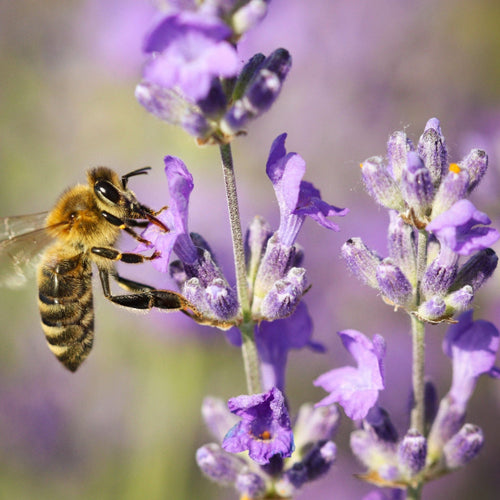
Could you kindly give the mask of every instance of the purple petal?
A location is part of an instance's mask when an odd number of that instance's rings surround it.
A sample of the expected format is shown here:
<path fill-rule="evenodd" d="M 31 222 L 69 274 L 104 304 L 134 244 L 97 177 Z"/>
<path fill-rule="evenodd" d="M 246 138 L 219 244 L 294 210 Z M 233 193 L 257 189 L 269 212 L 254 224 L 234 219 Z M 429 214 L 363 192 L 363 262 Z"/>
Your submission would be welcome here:
<path fill-rule="evenodd" d="M 339 227 L 327 218 L 333 216 L 345 216 L 350 210 L 346 208 L 342 209 L 329 204 L 321 199 L 320 191 L 314 187 L 314 185 L 306 181 L 302 181 L 300 187 L 299 199 L 295 213 L 298 215 L 305 215 L 310 217 L 323 227 L 336 231 L 339 231 Z"/>
<path fill-rule="evenodd" d="M 342 405 L 347 415 L 354 420 L 363 419 L 378 400 L 378 391 L 384 389 L 383 360 L 385 353 L 385 341 L 381 336 L 375 335 L 372 342 L 360 332 L 353 330 L 346 330 L 339 333 L 344 346 L 351 354 L 357 362 L 358 367 L 345 367 L 332 370 L 320 376 L 314 381 L 314 385 L 323 387 L 327 391 L 331 393 L 316 405 L 321 406 L 337 402 Z"/>
<path fill-rule="evenodd" d="M 179 88 L 183 94 L 194 101 L 205 98 L 210 91 L 212 77 L 231 77 L 236 75 L 240 66 L 240 61 L 233 46 L 224 40 L 230 36 L 231 31 L 221 20 L 190 13 L 182 13 L 167 16 L 162 20 L 147 38 L 144 51 L 152 54 L 144 69 L 144 78 L 149 82 L 165 88 Z"/>
<path fill-rule="evenodd" d="M 197 257 L 197 252 L 189 236 L 187 227 L 188 207 L 190 194 L 194 186 L 192 177 L 184 163 L 178 158 L 171 156 L 166 156 L 164 160 L 170 195 L 170 205 L 168 209 L 161 212 L 157 217 L 171 230 L 165 233 L 158 226 L 150 224 L 143 234 L 144 238 L 151 242 L 153 247 L 161 253 L 160 257 L 152 261 L 155 268 L 162 272 L 167 272 L 171 254 L 175 247 L 175 251 L 184 262 L 194 261 Z"/>
<path fill-rule="evenodd" d="M 147 53 L 162 52 L 178 39 L 184 36 L 188 33 L 195 31 L 210 39 L 218 41 L 226 39 L 231 35 L 231 31 L 229 27 L 219 19 L 199 15 L 187 12 L 171 14 L 166 15 L 152 30 L 147 36 L 144 42 L 143 50 Z"/>
<path fill-rule="evenodd" d="M 266 172 L 273 185 L 280 209 L 280 224 L 278 235 L 282 243 L 291 246 L 294 242 L 306 216 L 310 217 L 324 227 L 334 230 L 339 230 L 337 226 L 326 218 L 334 215 L 343 216 L 349 211 L 335 207 L 323 201 L 319 191 L 311 183 L 302 181 L 306 167 L 304 159 L 296 153 L 287 153 L 285 147 L 287 134 L 285 133 L 277 137 L 272 144 L 266 168 Z"/>
<path fill-rule="evenodd" d="M 477 210 L 469 200 L 463 199 L 454 204 L 450 209 L 437 216 L 432 222 L 427 225 L 427 230 L 435 234 L 441 243 L 447 246 L 460 255 L 470 255 L 475 252 L 489 247 L 500 237 L 499 233 L 494 229 L 483 225 L 490 225 L 491 221 L 486 214 Z"/>
<path fill-rule="evenodd" d="M 453 361 L 453 378 L 450 393 L 456 402 L 465 406 L 473 392 L 478 378 L 483 374 L 491 374 L 495 376 L 497 369 L 493 367 L 500 342 L 498 329 L 491 323 L 483 320 L 472 321 L 473 310 L 469 310 L 459 317 L 459 322 L 450 327 L 443 342 L 443 350 Z"/>
<path fill-rule="evenodd" d="M 256 329 L 256 342 L 261 362 L 261 367 L 264 385 L 267 388 L 275 386 L 284 392 L 285 384 L 285 372 L 288 356 L 288 352 L 292 349 L 300 349 L 306 347 L 321 351 L 322 346 L 311 341 L 312 331 L 312 322 L 306 306 L 304 302 L 300 302 L 295 311 L 290 317 L 271 322 L 263 321 Z"/>

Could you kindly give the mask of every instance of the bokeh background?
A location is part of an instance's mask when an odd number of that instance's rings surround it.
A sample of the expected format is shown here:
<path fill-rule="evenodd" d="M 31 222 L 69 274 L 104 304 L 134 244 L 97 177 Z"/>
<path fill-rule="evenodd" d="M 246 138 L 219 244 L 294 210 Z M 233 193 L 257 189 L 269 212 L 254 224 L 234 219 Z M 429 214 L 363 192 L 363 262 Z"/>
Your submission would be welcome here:
<path fill-rule="evenodd" d="M 307 179 L 318 185 L 325 200 L 352 210 L 340 223 L 341 233 L 330 233 L 307 221 L 299 239 L 306 249 L 306 264 L 312 287 L 306 299 L 315 323 L 315 339 L 329 347 L 325 356 L 305 351 L 291 355 L 287 383 L 292 413 L 305 401 L 317 402 L 325 393 L 310 384 L 321 372 L 351 362 L 334 332 L 353 327 L 370 335 L 381 332 L 388 342 L 386 390 L 381 399 L 401 431 L 406 430 L 411 355 L 408 318 L 395 312 L 347 272 L 338 253 L 346 238 L 357 235 L 384 254 L 387 216 L 363 191 L 358 164 L 368 156 L 384 153 L 389 132 L 405 129 L 416 142 L 430 116 L 440 118 L 452 161 L 458 161 L 473 146 L 484 147 L 490 155 L 490 171 L 473 199 L 500 226 L 499 190 L 500 186 L 500 5 L 497 0 L 334 0 L 272 0 L 267 19 L 241 43 L 242 60 L 257 51 L 268 53 L 280 46 L 290 49 L 295 62 L 279 100 L 270 112 L 248 126 L 248 135 L 233 143 L 244 226 L 258 213 L 277 226 L 278 212 L 271 185 L 265 175 L 265 163 L 272 140 L 282 131 L 288 131 L 287 149 L 299 152 L 308 161 Z M 246 392 L 239 351 L 227 343 L 222 333 L 191 324 L 180 314 L 134 314 L 107 303 L 95 282 L 96 340 L 92 354 L 76 374 L 67 373 L 46 348 L 38 317 L 35 281 L 20 290 L 0 289 L 0 498 L 36 499 L 230 499 L 236 496 L 201 477 L 193 458 L 197 447 L 210 440 L 199 414 L 204 394 L 226 398 Z M 48 210 L 64 187 L 85 180 L 85 169 L 104 164 L 122 173 L 147 165 L 154 167 L 150 176 L 134 178 L 131 184 L 140 199 L 157 208 L 169 202 L 162 161 L 166 153 L 182 157 L 195 177 L 189 227 L 205 235 L 232 279 L 231 250 L 217 148 L 198 148 L 187 134 L 148 115 L 135 101 L 133 93 L 141 72 L 141 40 L 157 10 L 145 0 L 16 0 L 0 0 L 0 216 Z M 483 427 L 487 439 L 481 455 L 463 471 L 441 479 L 425 488 L 424 498 L 498 499 L 500 438 L 500 386 L 494 380 L 480 380 L 467 419 Z M 372 489 L 352 476 L 363 469 L 350 455 L 347 438 L 352 424 L 344 418 L 337 439 L 340 457 L 328 477 L 306 488 L 299 498 L 320 500 L 361 498 Z M 443 396 L 450 384 L 450 363 L 441 350 L 443 327 L 430 327 L 427 336 L 427 370 Z M 497 275 L 482 289 L 475 303 L 475 316 L 499 322 L 500 281 Z M 155 274 L 148 265 L 122 267 L 121 272 L 162 287 L 172 287 L 168 277 Z M 133 249 L 134 242 L 124 237 L 119 246 Z"/>

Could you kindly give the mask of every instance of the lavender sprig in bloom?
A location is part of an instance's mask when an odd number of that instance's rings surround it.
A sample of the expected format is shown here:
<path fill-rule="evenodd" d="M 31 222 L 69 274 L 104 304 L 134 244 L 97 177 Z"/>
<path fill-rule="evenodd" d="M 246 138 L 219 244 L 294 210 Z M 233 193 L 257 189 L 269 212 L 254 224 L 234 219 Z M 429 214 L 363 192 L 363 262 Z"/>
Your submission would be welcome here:
<path fill-rule="evenodd" d="M 335 407 L 314 409 L 311 405 L 304 405 L 300 408 L 293 434 L 297 437 L 294 446 L 290 421 L 282 393 L 273 387 L 269 392 L 248 396 L 241 396 L 231 399 L 228 404 L 230 409 L 241 417 L 240 421 L 235 423 L 235 417 L 225 406 L 221 400 L 207 397 L 203 405 L 203 413 L 206 423 L 216 440 L 223 442 L 222 449 L 218 443 L 210 443 L 201 447 L 197 452 L 197 462 L 204 474 L 212 480 L 222 485 L 232 485 L 243 498 L 262 499 L 272 495 L 278 498 L 290 498 L 308 483 L 324 475 L 335 461 L 336 455 L 336 445 L 331 441 L 339 423 L 339 414 Z M 236 455 L 225 450 L 250 452 Z M 224 428 L 230 431 L 224 436 Z"/>
<path fill-rule="evenodd" d="M 384 301 L 411 314 L 413 355 L 412 372 L 413 390 L 410 427 L 400 441 L 387 413 L 376 405 L 381 384 L 373 384 L 375 371 L 369 369 L 370 363 L 364 359 L 375 354 L 368 340 L 356 331 L 356 337 L 364 341 L 353 345 L 365 346 L 355 351 L 349 349 L 358 362 L 360 368 L 338 368 L 319 377 L 316 382 L 332 393 L 318 404 L 339 402 L 352 419 L 362 419 L 361 428 L 351 434 L 351 449 L 368 470 L 361 478 L 382 487 L 405 488 L 411 498 L 420 498 L 423 484 L 464 465 L 478 454 L 484 440 L 481 428 L 465 422 L 465 410 L 479 375 L 486 373 L 498 378 L 499 372 L 493 365 L 499 343 L 497 330 L 490 322 L 472 321 L 472 313 L 464 313 L 450 329 L 445 344 L 445 351 L 453 360 L 453 381 L 451 390 L 442 400 L 437 412 L 433 411 L 436 401 L 426 401 L 436 391 L 428 391 L 424 378 L 424 344 L 425 323 L 452 322 L 454 315 L 469 308 L 476 292 L 492 274 L 499 259 L 489 246 L 499 239 L 499 233 L 488 225 L 492 221 L 466 198 L 484 176 L 487 164 L 487 155 L 475 149 L 459 164 L 449 164 L 445 141 L 438 119 L 429 120 L 416 148 L 403 132 L 396 132 L 389 138 L 387 160 L 377 157 L 366 160 L 362 165 L 362 177 L 368 192 L 378 203 L 391 211 L 388 238 L 389 257 L 383 258 L 366 246 L 360 238 L 350 238 L 341 250 L 350 269 L 367 284 L 381 292 Z M 469 257 L 465 264 L 460 261 L 462 256 Z"/>
<path fill-rule="evenodd" d="M 482 320 L 472 321 L 472 311 L 461 314 L 459 322 L 449 327 L 443 346 L 445 353 L 452 358 L 453 378 L 450 390 L 442 399 L 437 414 L 428 412 L 429 435 L 425 436 L 413 428 L 409 428 L 401 440 L 387 412 L 378 406 L 370 391 L 363 391 L 363 385 L 357 384 L 356 398 L 359 411 L 353 412 L 353 392 L 350 371 L 343 376 L 343 371 L 351 368 L 340 368 L 321 376 L 319 380 L 327 379 L 339 394 L 333 394 L 333 399 L 341 404 L 349 418 L 362 419 L 361 427 L 351 433 L 351 450 L 368 470 L 358 477 L 380 486 L 403 488 L 434 479 L 465 465 L 478 454 L 485 439 L 480 428 L 465 421 L 466 408 L 479 377 L 484 374 L 500 379 L 500 371 L 494 365 L 500 342 L 500 334 L 493 324 Z M 366 362 L 357 369 L 365 371 L 367 380 L 373 378 Z M 368 339 L 361 337 L 366 347 Z M 331 396 L 318 404 L 323 405 Z M 371 352 L 368 348 L 365 357 Z"/>
<path fill-rule="evenodd" d="M 391 305 L 403 308 L 423 321 L 434 323 L 447 320 L 469 307 L 477 290 L 492 273 L 496 266 L 497 259 L 490 247 L 500 236 L 497 230 L 489 227 L 490 219 L 465 198 L 478 183 L 486 171 L 487 157 L 483 151 L 474 150 L 459 164 L 448 164 L 448 156 L 439 121 L 434 118 L 429 120 L 416 149 L 404 132 L 396 132 L 390 137 L 387 147 L 387 163 L 380 157 L 369 158 L 362 165 L 363 180 L 368 192 L 381 205 L 390 209 L 391 223 L 389 227 L 389 259 L 383 259 L 367 248 L 359 238 L 351 238 L 342 249 L 342 253 L 352 271 L 366 283 L 380 291 L 384 299 Z M 472 256 L 474 267 L 467 263 L 460 267 L 459 256 Z M 426 247 L 418 247 L 419 238 L 427 238 Z M 489 257 L 481 259 L 474 257 L 486 251 Z"/>
<path fill-rule="evenodd" d="M 135 97 L 150 113 L 171 124 L 180 126 L 202 143 L 226 144 L 243 131 L 248 121 L 257 117 L 269 109 L 280 93 L 282 85 L 291 67 L 291 56 L 285 49 L 278 49 L 267 58 L 261 54 L 254 55 L 241 69 L 240 58 L 237 53 L 236 43 L 242 34 L 264 18 L 267 11 L 267 2 L 263 0 L 253 0 L 245 2 L 204 2 L 198 6 L 193 2 L 175 3 L 175 10 L 169 12 L 161 18 L 147 36 L 144 43 L 144 51 L 148 58 L 143 71 L 143 81 L 136 87 Z"/>

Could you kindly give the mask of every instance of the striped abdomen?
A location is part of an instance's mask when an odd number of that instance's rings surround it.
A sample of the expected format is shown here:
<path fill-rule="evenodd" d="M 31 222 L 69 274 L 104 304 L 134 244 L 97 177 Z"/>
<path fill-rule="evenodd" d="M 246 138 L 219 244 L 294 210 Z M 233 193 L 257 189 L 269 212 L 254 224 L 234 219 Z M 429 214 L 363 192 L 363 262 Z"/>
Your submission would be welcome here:
<path fill-rule="evenodd" d="M 50 349 L 61 362 L 71 371 L 75 371 L 88 355 L 92 347 L 94 335 L 94 318 L 92 292 L 92 271 L 90 262 L 83 253 L 70 259 L 56 260 L 53 255 L 41 262 L 38 273 L 39 304 L 42 326 Z"/>

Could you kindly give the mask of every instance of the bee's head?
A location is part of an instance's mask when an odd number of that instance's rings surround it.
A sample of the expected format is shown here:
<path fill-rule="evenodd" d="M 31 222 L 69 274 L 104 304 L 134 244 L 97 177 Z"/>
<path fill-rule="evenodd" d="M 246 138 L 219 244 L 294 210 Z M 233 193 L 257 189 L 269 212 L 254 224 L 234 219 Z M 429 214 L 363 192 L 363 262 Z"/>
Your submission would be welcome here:
<path fill-rule="evenodd" d="M 150 167 L 144 167 L 133 171 L 120 177 L 112 170 L 106 167 L 98 167 L 88 171 L 88 182 L 95 195 L 98 207 L 102 210 L 109 212 L 120 218 L 137 219 L 146 219 L 155 224 L 159 225 L 162 229 L 168 230 L 159 220 L 154 217 L 154 212 L 149 208 L 139 202 L 133 192 L 127 188 L 128 180 L 130 177 L 147 173 Z"/>

